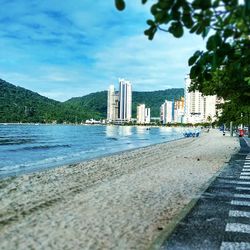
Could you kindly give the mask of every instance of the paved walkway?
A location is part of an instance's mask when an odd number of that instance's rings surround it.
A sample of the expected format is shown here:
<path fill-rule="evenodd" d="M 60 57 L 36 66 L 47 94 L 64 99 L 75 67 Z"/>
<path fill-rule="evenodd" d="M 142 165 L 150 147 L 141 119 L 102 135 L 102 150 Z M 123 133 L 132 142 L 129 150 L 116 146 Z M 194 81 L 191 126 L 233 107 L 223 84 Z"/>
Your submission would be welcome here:
<path fill-rule="evenodd" d="M 250 250 L 250 149 L 245 140 L 240 138 L 241 149 L 239 153 L 235 154 L 228 163 L 228 165 L 212 183 L 209 187 L 203 194 L 196 204 L 186 217 L 178 224 L 169 238 L 164 241 L 160 249 L 189 250 L 199 249 L 242 250 Z"/>

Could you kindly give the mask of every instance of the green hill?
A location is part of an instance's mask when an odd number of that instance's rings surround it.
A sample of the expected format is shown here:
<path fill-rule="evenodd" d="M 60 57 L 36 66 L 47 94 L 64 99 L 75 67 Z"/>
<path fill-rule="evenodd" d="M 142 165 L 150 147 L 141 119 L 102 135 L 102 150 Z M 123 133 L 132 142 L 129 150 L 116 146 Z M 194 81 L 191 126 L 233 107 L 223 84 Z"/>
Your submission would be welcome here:
<path fill-rule="evenodd" d="M 97 119 L 106 118 L 107 108 L 107 91 L 103 91 L 89 94 L 85 96 L 72 98 L 65 102 L 56 101 L 40 95 L 39 94 L 21 87 L 19 87 L 0 79 L 0 122 L 4 123 L 11 122 L 50 122 L 57 121 L 58 123 L 67 122 L 83 121 L 92 118 Z M 136 117 L 136 108 L 138 104 L 145 103 L 147 107 L 151 107 L 151 117 L 159 116 L 159 110 L 160 106 L 165 100 L 180 99 L 184 90 L 180 87 L 175 89 L 171 89 L 148 92 L 138 92 L 134 91 L 132 96 L 133 104 L 133 117 Z"/>
<path fill-rule="evenodd" d="M 151 107 L 151 117 L 159 117 L 159 110 L 161 105 L 166 99 L 170 100 L 174 99 L 176 100 L 181 98 L 184 94 L 184 88 L 172 88 L 174 89 L 161 90 L 157 91 L 145 92 L 141 92 L 133 91 L 132 96 L 132 102 L 133 100 L 132 109 L 132 116 L 136 118 L 136 109 L 138 104 L 145 103 L 147 107 Z M 94 93 L 81 97 L 72 98 L 65 102 L 65 104 L 72 108 L 81 109 L 85 109 L 89 110 L 93 112 L 98 112 L 102 118 L 106 118 L 107 106 L 107 91 L 98 92 Z"/>
<path fill-rule="evenodd" d="M 76 118 L 80 120 L 84 120 L 92 117 L 92 114 L 89 114 L 82 109 L 81 112 L 70 109 L 62 103 L 59 102 L 40 95 L 36 93 L 21 87 L 16 86 L 5 81 L 0 79 L 0 122 L 4 123 L 5 122 L 52 122 L 56 120 L 57 122 L 61 123 L 64 121 L 75 122 Z"/>

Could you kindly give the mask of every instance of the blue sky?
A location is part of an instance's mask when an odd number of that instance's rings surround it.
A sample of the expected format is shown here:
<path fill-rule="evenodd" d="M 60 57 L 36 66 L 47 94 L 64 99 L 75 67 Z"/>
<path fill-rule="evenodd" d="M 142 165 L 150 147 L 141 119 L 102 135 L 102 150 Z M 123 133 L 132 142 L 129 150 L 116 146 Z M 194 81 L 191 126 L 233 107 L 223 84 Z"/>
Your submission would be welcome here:
<path fill-rule="evenodd" d="M 187 63 L 189 57 L 198 49 L 202 49 L 204 43 L 200 37 L 190 35 L 186 32 L 183 38 L 177 39 L 165 32 L 158 32 L 153 41 L 149 41 L 143 32 L 147 27 L 146 20 L 150 18 L 150 3 L 142 6 L 140 0 L 127 0 L 127 7 L 125 11 L 119 12 L 115 9 L 113 0 L 73 0 L 69 1 L 53 0 L 0 0 L 1 5 L 0 14 L 0 78 L 22 87 L 29 89 L 51 98 L 62 101 L 78 96 L 82 96 L 92 92 L 106 90 L 110 84 L 118 85 L 118 78 L 121 77 L 131 81 L 134 91 L 150 91 L 178 87 L 183 87 L 185 74 L 189 71 Z"/>

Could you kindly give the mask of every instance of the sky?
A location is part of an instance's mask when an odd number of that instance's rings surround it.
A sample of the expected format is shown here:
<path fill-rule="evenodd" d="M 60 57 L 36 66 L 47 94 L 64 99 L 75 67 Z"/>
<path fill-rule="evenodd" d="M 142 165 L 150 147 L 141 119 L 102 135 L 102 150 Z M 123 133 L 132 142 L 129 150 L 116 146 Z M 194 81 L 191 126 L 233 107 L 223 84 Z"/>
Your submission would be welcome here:
<path fill-rule="evenodd" d="M 141 0 L 127 0 L 127 9 L 121 13 L 115 9 L 114 0 L 73 0 L 69 1 L 55 0 L 0 0 L 1 5 L 0 14 L 0 78 L 18 86 L 26 88 L 53 99 L 61 101 L 99 91 L 105 90 L 113 83 L 118 89 L 118 78 L 124 78 L 131 81 L 133 91 L 151 91 L 172 88 L 182 88 L 184 84 L 184 77 L 189 72 L 188 59 L 196 50 L 204 48 L 204 41 L 196 35 L 185 34 L 181 39 L 174 38 L 171 34 L 158 31 L 153 41 L 149 41 L 143 33 L 147 27 L 146 20 L 152 18 L 149 11 L 152 1 L 145 5 L 141 5 Z"/>

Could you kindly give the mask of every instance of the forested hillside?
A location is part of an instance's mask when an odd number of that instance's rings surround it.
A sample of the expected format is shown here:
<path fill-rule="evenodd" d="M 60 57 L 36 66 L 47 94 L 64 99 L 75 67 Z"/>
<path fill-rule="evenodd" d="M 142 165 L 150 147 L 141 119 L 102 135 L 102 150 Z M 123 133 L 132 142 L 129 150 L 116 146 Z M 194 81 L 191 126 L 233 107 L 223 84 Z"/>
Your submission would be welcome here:
<path fill-rule="evenodd" d="M 145 103 L 147 107 L 151 107 L 151 117 L 158 117 L 161 104 L 166 100 L 173 100 L 173 99 L 177 100 L 181 98 L 184 94 L 184 90 L 181 88 L 177 88 L 173 89 L 162 90 L 149 92 L 140 92 L 134 91 L 132 94 L 132 99 L 133 103 L 132 108 L 132 113 L 133 117 L 136 117 L 136 109 L 138 104 Z M 72 108 L 79 109 L 86 109 L 91 111 L 100 113 L 104 118 L 106 117 L 107 107 L 107 91 L 98 92 L 94 93 L 81 97 L 72 98 L 64 103 Z"/>
<path fill-rule="evenodd" d="M 70 109 L 62 103 L 59 102 L 40 95 L 36 93 L 21 87 L 16 86 L 0 79 L 0 122 L 51 122 L 56 121 L 60 123 L 64 121 L 70 122 L 74 122 L 76 119 L 80 120 L 84 120 L 91 117 L 92 114 L 87 114 L 89 113 L 81 109 L 81 112 L 75 111 L 74 109 Z"/>
<path fill-rule="evenodd" d="M 82 97 L 76 97 L 64 102 L 60 102 L 53 100 L 21 87 L 16 86 L 0 79 L 0 122 L 50 122 L 57 121 L 57 123 L 70 122 L 80 122 L 92 118 L 97 119 L 106 118 L 107 108 L 107 91 L 96 92 Z M 179 99 L 183 95 L 183 91 L 182 87 L 177 89 L 171 89 L 148 92 L 138 92 L 134 91 L 132 96 L 133 104 L 133 117 L 136 117 L 136 108 L 138 104 L 145 103 L 147 107 L 151 107 L 151 117 L 158 117 L 160 105 L 166 100 Z"/>

